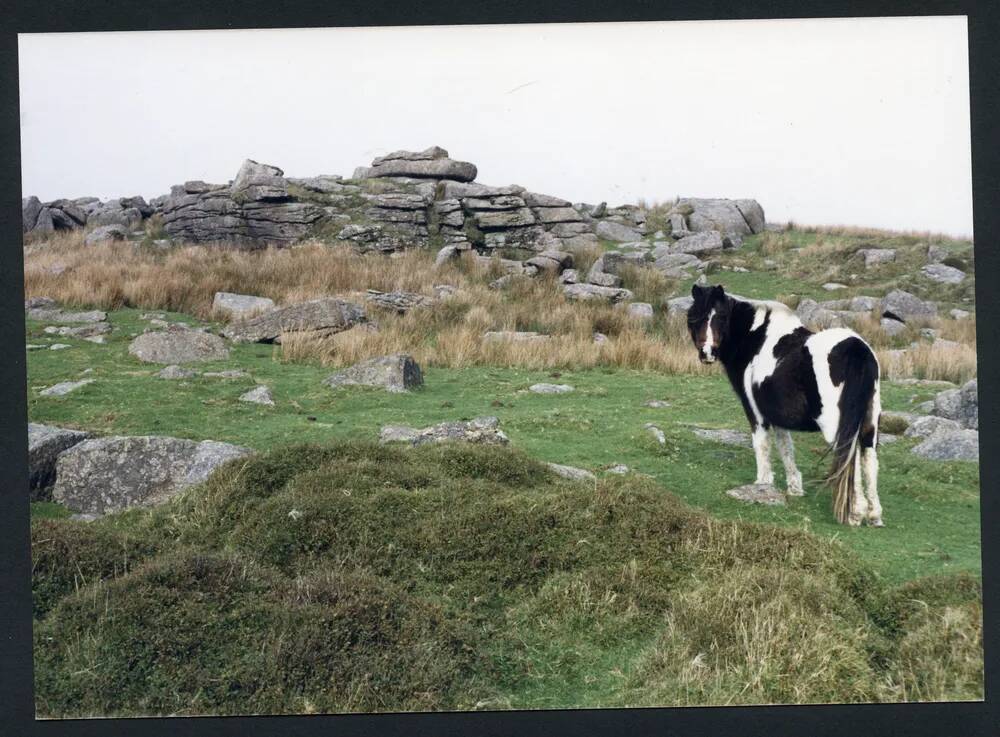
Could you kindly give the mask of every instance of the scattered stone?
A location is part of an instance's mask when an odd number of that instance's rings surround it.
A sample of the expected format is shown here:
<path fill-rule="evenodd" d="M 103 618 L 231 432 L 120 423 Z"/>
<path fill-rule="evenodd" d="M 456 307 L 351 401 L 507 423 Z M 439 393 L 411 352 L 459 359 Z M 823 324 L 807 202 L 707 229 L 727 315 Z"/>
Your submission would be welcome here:
<path fill-rule="evenodd" d="M 514 274 L 506 274 L 493 281 L 488 285 L 490 289 L 496 290 L 500 290 L 504 289 L 510 285 L 514 278 Z"/>
<path fill-rule="evenodd" d="M 949 389 L 938 394 L 933 401 L 934 405 L 933 411 L 934 415 L 956 421 L 964 428 L 978 430 L 978 381 L 974 379 L 968 382 L 959 389 Z"/>
<path fill-rule="evenodd" d="M 228 319 L 239 320 L 250 318 L 276 308 L 273 300 L 269 298 L 225 292 L 218 292 L 214 295 L 213 306 L 213 311 Z"/>
<path fill-rule="evenodd" d="M 29 501 L 43 501 L 49 498 L 47 491 L 55 481 L 56 461 L 60 453 L 90 437 L 89 433 L 42 424 L 28 423 Z"/>
<path fill-rule="evenodd" d="M 589 471 L 574 467 L 552 463 L 545 464 L 558 476 L 575 481 L 596 481 L 596 476 Z"/>
<path fill-rule="evenodd" d="M 883 331 L 890 336 L 894 337 L 905 331 L 906 327 L 904 323 L 893 319 L 883 317 L 880 321 L 880 325 Z"/>
<path fill-rule="evenodd" d="M 651 408 L 658 409 L 668 408 L 671 406 L 670 403 L 660 400 L 653 399 L 648 401 L 644 403 L 644 406 Z"/>
<path fill-rule="evenodd" d="M 694 300 L 689 296 L 683 296 L 666 300 L 666 304 L 669 316 L 681 316 L 686 314 L 693 304 Z"/>
<path fill-rule="evenodd" d="M 642 233 L 638 230 L 632 227 L 612 221 L 602 220 L 596 225 L 596 233 L 598 237 L 617 242 L 629 242 L 638 240 L 642 237 Z"/>
<path fill-rule="evenodd" d="M 606 343 L 609 337 L 602 333 L 598 332 L 594 332 L 592 338 L 593 336 L 593 342 L 598 345 Z"/>
<path fill-rule="evenodd" d="M 437 254 L 435 260 L 435 266 L 440 267 L 458 258 L 460 254 L 459 250 L 456 246 L 448 245 L 440 249 Z"/>
<path fill-rule="evenodd" d="M 400 353 L 366 360 L 346 369 L 333 374 L 323 381 L 325 385 L 335 388 L 346 386 L 366 386 L 382 388 L 393 393 L 405 392 L 423 386 L 423 379 L 420 367 L 410 355 Z"/>
<path fill-rule="evenodd" d="M 29 308 L 26 312 L 26 317 L 32 320 L 62 324 L 106 322 L 108 313 L 99 310 L 76 312 L 68 312 L 60 309 L 42 308 Z"/>
<path fill-rule="evenodd" d="M 664 431 L 656 425 L 652 423 L 646 423 L 644 427 L 656 440 L 660 444 L 662 445 L 666 444 L 666 437 Z"/>
<path fill-rule="evenodd" d="M 866 268 L 870 268 L 887 263 L 895 262 L 896 258 L 896 251 L 893 249 L 870 248 L 868 249 L 861 249 L 857 252 L 864 258 Z"/>
<path fill-rule="evenodd" d="M 956 421 L 931 415 L 916 417 L 907 428 L 903 434 L 906 438 L 927 438 L 939 431 L 945 431 L 961 429 L 961 425 Z"/>
<path fill-rule="evenodd" d="M 48 345 L 38 344 L 26 344 L 26 350 L 30 351 L 37 350 L 48 349 Z"/>
<path fill-rule="evenodd" d="M 89 246 L 108 241 L 122 241 L 127 238 L 128 232 L 125 226 L 118 224 L 111 224 L 97 227 L 84 238 L 85 245 Z"/>
<path fill-rule="evenodd" d="M 579 279 L 578 271 L 575 269 L 565 269 L 560 275 L 559 281 L 563 284 L 574 284 L 578 283 Z"/>
<path fill-rule="evenodd" d="M 93 336 L 84 337 L 83 340 L 97 344 L 101 344 L 102 345 L 106 343 L 106 337 L 103 335 L 99 335 Z"/>
<path fill-rule="evenodd" d="M 24 301 L 24 306 L 26 310 L 44 308 L 49 309 L 56 308 L 57 304 L 54 299 L 46 296 L 30 297 Z"/>
<path fill-rule="evenodd" d="M 68 344 L 55 343 L 48 347 L 51 350 L 62 350 L 71 348 L 72 346 Z"/>
<path fill-rule="evenodd" d="M 630 468 L 626 465 L 622 464 L 617 464 L 607 469 L 607 473 L 618 475 L 624 475 L 630 472 Z"/>
<path fill-rule="evenodd" d="M 63 396 L 91 383 L 93 383 L 94 379 L 84 379 L 73 382 L 64 382 L 58 383 L 41 391 L 39 396 Z"/>
<path fill-rule="evenodd" d="M 282 333 L 298 332 L 307 333 L 315 337 L 327 337 L 368 321 L 364 309 L 360 305 L 333 298 L 324 298 L 282 307 L 250 319 L 232 323 L 222 332 L 224 336 L 236 342 L 280 342 Z"/>
<path fill-rule="evenodd" d="M 529 391 L 539 394 L 557 394 L 568 393 L 574 391 L 574 387 L 563 384 L 538 383 L 529 387 Z"/>
<path fill-rule="evenodd" d="M 606 300 L 615 303 L 631 300 L 634 294 L 628 289 L 598 286 L 591 284 L 566 284 L 563 289 L 567 298 L 573 300 Z"/>
<path fill-rule="evenodd" d="M 205 377 L 231 379 L 249 378 L 250 374 L 244 370 L 238 369 L 232 370 L 225 370 L 217 372 L 206 372 L 202 375 Z"/>
<path fill-rule="evenodd" d="M 844 326 L 844 318 L 835 311 L 823 308 L 814 300 L 806 298 L 800 301 L 796 309 L 796 314 L 803 324 L 812 329 L 823 329 Z"/>
<path fill-rule="evenodd" d="M 940 246 L 932 244 L 928 247 L 927 258 L 928 263 L 939 263 L 949 256 L 948 251 Z"/>
<path fill-rule="evenodd" d="M 822 285 L 822 288 L 826 291 L 834 291 L 843 289 L 847 288 L 845 284 L 830 282 Z"/>
<path fill-rule="evenodd" d="M 921 300 L 914 295 L 897 288 L 883 298 L 881 306 L 883 312 L 890 312 L 904 319 L 924 317 L 933 317 L 937 315 L 937 307 L 935 303 Z"/>
<path fill-rule="evenodd" d="M 752 445 L 750 436 L 745 432 L 729 429 L 714 429 L 696 428 L 692 431 L 700 438 L 729 445 L 744 447 L 751 447 Z"/>
<path fill-rule="evenodd" d="M 784 494 L 772 484 L 749 484 L 738 487 L 726 491 L 726 495 L 744 502 L 761 504 L 771 506 L 784 505 L 786 502 Z"/>
<path fill-rule="evenodd" d="M 969 318 L 971 314 L 971 312 L 956 308 L 949 311 L 949 315 L 956 320 L 963 320 Z"/>
<path fill-rule="evenodd" d="M 517 342 L 539 342 L 548 341 L 551 336 L 529 331 L 489 331 L 483 334 L 482 339 L 487 342 L 504 342 L 508 341 Z"/>
<path fill-rule="evenodd" d="M 435 442 L 457 441 L 488 444 L 508 444 L 510 439 L 499 428 L 499 419 L 494 416 L 486 416 L 467 421 L 447 422 L 421 429 L 416 429 L 403 426 L 384 426 L 380 433 L 380 442 L 406 442 L 414 446 Z"/>
<path fill-rule="evenodd" d="M 878 445 L 880 446 L 890 444 L 897 442 L 900 438 L 898 435 L 894 434 L 879 432 L 878 437 Z"/>
<path fill-rule="evenodd" d="M 709 253 L 723 250 L 724 244 L 722 234 L 718 231 L 712 230 L 692 234 L 682 238 L 675 243 L 671 249 L 671 253 L 694 254 Z"/>
<path fill-rule="evenodd" d="M 149 363 L 158 363 L 167 365 L 226 359 L 229 355 L 229 349 L 220 337 L 199 331 L 187 329 L 183 327 L 172 326 L 166 330 L 145 333 L 137 337 L 130 343 L 128 352 L 141 361 Z"/>
<path fill-rule="evenodd" d="M 913 454 L 932 460 L 947 461 L 959 460 L 964 461 L 979 461 L 978 431 L 969 429 L 950 430 L 943 430 L 933 434 L 911 450 Z"/>
<path fill-rule="evenodd" d="M 641 320 L 652 320 L 653 316 L 653 308 L 651 304 L 642 302 L 628 303 L 628 313 L 630 318 Z"/>
<path fill-rule="evenodd" d="M 365 300 L 379 307 L 394 311 L 398 314 L 404 314 L 415 308 L 429 306 L 436 303 L 437 299 L 416 293 L 398 291 L 390 292 L 385 292 L 369 289 L 365 295 Z"/>
<path fill-rule="evenodd" d="M 250 449 L 214 441 L 197 441 L 161 436 L 118 437 L 85 439 L 59 455 L 56 465 L 56 479 L 51 498 L 76 513 L 103 514 L 134 507 L 147 507 L 166 501 L 182 490 L 205 480 L 220 465 L 231 459 L 247 456 Z"/>
<path fill-rule="evenodd" d="M 196 377 L 198 373 L 192 370 L 183 368 L 177 365 L 168 365 L 156 374 L 157 378 L 172 380 L 179 379 L 187 379 Z"/>
<path fill-rule="evenodd" d="M 966 274 L 962 271 L 956 268 L 940 263 L 936 263 L 926 265 L 921 269 L 921 273 L 930 280 L 938 283 L 953 284 L 958 284 L 965 280 Z"/>
<path fill-rule="evenodd" d="M 60 327 L 54 326 L 49 326 L 44 329 L 44 333 L 52 335 L 57 335 L 65 337 L 87 338 L 101 335 L 105 335 L 111 332 L 112 326 L 106 322 L 99 322 L 81 325 L 76 327 L 64 326 Z"/>
<path fill-rule="evenodd" d="M 246 392 L 239 397 L 239 401 L 252 403 L 269 406 L 275 405 L 272 395 L 268 387 L 264 385 L 260 385 Z"/>

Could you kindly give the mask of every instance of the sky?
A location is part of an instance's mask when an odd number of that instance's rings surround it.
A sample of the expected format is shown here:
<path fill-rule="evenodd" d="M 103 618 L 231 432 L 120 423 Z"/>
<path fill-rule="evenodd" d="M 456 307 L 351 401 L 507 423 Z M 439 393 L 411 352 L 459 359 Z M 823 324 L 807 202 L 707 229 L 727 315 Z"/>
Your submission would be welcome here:
<path fill-rule="evenodd" d="M 734 21 L 43 34 L 19 35 L 22 192 L 42 198 L 155 196 L 188 179 L 224 183 L 233 178 L 245 157 L 278 166 L 289 176 L 348 175 L 377 156 L 397 149 L 420 150 L 435 144 L 478 166 L 477 182 L 520 185 L 577 202 L 620 204 L 669 200 L 677 196 L 756 198 L 770 221 L 823 225 L 841 224 L 972 235 L 972 207 L 967 33 L 965 17 Z"/>

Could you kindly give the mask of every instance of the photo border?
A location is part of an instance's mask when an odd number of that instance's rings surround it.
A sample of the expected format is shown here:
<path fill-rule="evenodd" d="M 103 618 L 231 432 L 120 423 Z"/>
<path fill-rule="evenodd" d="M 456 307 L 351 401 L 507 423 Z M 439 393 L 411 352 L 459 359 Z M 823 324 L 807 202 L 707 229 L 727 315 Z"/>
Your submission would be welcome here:
<path fill-rule="evenodd" d="M 8 10 L 0 36 L 0 158 L 11 175 L 0 180 L 0 280 L 0 344 L 10 348 L 0 369 L 0 507 L 0 732 L 22 735 L 203 735 L 244 737 L 248 734 L 315 735 L 479 735 L 607 734 L 822 735 L 974 735 L 1000 734 L 997 610 L 1000 571 L 997 498 L 1000 437 L 996 430 L 998 418 L 1000 307 L 988 290 L 1000 272 L 1000 61 L 993 47 L 1000 27 L 999 3 L 818 0 L 807 2 L 788 0 L 679 0 L 657 3 L 640 0 L 529 3 L 522 0 L 478 3 L 432 0 L 411 4 L 370 0 L 338 3 L 298 0 L 278 4 L 259 0 L 215 2 L 208 6 L 197 0 L 100 0 L 35 3 L 19 0 Z M 20 197 L 20 165 L 17 33 L 39 32 L 166 30 L 443 25 L 524 23 L 864 17 L 917 15 L 968 15 L 975 251 L 979 285 L 976 291 L 980 435 L 980 478 L 984 608 L 985 702 L 952 703 L 551 710 L 252 717 L 144 718 L 34 721 L 32 641 L 27 460 L 25 328 L 23 316 L 23 263 L 21 217 L 14 204 Z"/>

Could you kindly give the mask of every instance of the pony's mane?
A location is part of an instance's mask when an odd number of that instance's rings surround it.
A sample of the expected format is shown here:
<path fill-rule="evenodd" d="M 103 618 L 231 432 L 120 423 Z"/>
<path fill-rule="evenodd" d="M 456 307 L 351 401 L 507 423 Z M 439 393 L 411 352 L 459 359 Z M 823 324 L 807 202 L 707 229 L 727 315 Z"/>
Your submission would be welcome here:
<path fill-rule="evenodd" d="M 757 300 L 730 293 L 726 294 L 738 302 L 748 303 L 755 308 L 763 307 L 769 309 L 773 312 L 785 315 L 793 316 L 797 316 L 794 310 L 793 310 L 783 303 L 773 300 Z"/>

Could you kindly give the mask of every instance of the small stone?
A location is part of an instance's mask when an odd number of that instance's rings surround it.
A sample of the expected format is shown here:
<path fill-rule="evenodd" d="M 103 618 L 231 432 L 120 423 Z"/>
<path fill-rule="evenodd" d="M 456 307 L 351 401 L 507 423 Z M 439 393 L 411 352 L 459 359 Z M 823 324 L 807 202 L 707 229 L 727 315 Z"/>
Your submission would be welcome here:
<path fill-rule="evenodd" d="M 656 440 L 659 444 L 664 445 L 666 444 L 666 437 L 661 428 L 652 423 L 646 423 L 644 427 Z"/>
<path fill-rule="evenodd" d="M 731 497 L 745 502 L 761 504 L 769 506 L 785 505 L 785 497 L 783 493 L 771 484 L 748 484 L 743 486 L 737 487 L 729 490 L 725 493 Z"/>
<path fill-rule="evenodd" d="M 670 403 L 660 400 L 653 399 L 648 401 L 644 403 L 644 406 L 651 408 L 657 409 L 661 409 L 671 407 Z"/>
<path fill-rule="evenodd" d="M 896 251 L 893 249 L 882 249 L 874 248 L 872 249 L 861 249 L 857 252 L 864 258 L 866 269 L 883 264 L 896 261 Z"/>
<path fill-rule="evenodd" d="M 965 280 L 966 274 L 962 271 L 956 268 L 940 263 L 936 263 L 926 265 L 921 269 L 921 273 L 930 280 L 938 283 L 951 284 L 958 284 Z"/>
<path fill-rule="evenodd" d="M 628 313 L 630 318 L 641 320 L 651 320 L 653 317 L 653 308 L 651 304 L 642 302 L 635 302 L 628 305 Z"/>
<path fill-rule="evenodd" d="M 747 433 L 731 429 L 715 429 L 695 428 L 694 433 L 700 438 L 729 445 L 747 447 L 751 447 L 751 438 Z"/>
<path fill-rule="evenodd" d="M 205 377 L 231 379 L 249 378 L 250 374 L 243 370 L 237 369 L 233 370 L 227 370 L 216 372 L 206 372 L 202 375 Z"/>
<path fill-rule="evenodd" d="M 55 343 L 48 347 L 51 350 L 61 350 L 71 348 L 72 346 L 68 344 Z"/>
<path fill-rule="evenodd" d="M 245 393 L 239 397 L 239 401 L 254 403 L 269 406 L 274 406 L 274 402 L 270 391 L 267 386 L 261 385 Z"/>
<path fill-rule="evenodd" d="M 549 340 L 551 336 L 529 331 L 489 331 L 483 334 L 482 338 L 484 342 L 544 342 Z"/>
<path fill-rule="evenodd" d="M 598 345 L 606 343 L 609 337 L 604 334 L 596 331 L 593 335 L 593 342 Z"/>
<path fill-rule="evenodd" d="M 950 310 L 949 314 L 953 319 L 958 320 L 963 320 L 969 318 L 971 314 L 969 311 L 959 309 L 955 308 L 955 309 Z"/>
<path fill-rule="evenodd" d="M 830 282 L 822 285 L 822 288 L 827 291 L 834 291 L 847 288 L 844 284 Z"/>
<path fill-rule="evenodd" d="M 621 464 L 617 464 L 607 469 L 607 473 L 618 475 L 623 475 L 629 473 L 630 469 L 627 465 Z"/>
<path fill-rule="evenodd" d="M 192 378 L 198 375 L 195 371 L 189 369 L 185 369 L 177 365 L 169 365 L 161 370 L 156 375 L 157 378 L 174 380 L 172 379 L 185 379 Z"/>
<path fill-rule="evenodd" d="M 399 353 L 365 360 L 351 367 L 338 372 L 326 378 L 323 383 L 328 386 L 335 388 L 347 386 L 365 386 L 381 388 L 396 393 L 408 391 L 423 386 L 423 377 L 420 367 L 412 357 L 406 354 Z"/>
<path fill-rule="evenodd" d="M 54 385 L 40 392 L 40 396 L 63 396 L 93 382 L 93 379 L 86 379 L 73 382 L 62 382 Z"/>
<path fill-rule="evenodd" d="M 564 478 L 576 481 L 596 481 L 596 476 L 589 471 L 574 467 L 552 463 L 547 463 L 547 466 L 556 474 Z"/>
<path fill-rule="evenodd" d="M 574 387 L 573 386 L 562 384 L 537 383 L 529 387 L 529 391 L 539 394 L 559 394 L 568 393 L 574 391 Z"/>

